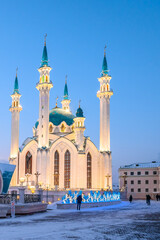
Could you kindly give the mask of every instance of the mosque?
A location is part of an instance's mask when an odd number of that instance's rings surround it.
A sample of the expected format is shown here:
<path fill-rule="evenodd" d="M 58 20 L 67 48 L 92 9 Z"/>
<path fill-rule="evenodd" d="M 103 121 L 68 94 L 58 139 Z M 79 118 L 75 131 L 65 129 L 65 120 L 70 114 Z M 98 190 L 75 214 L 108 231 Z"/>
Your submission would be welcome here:
<path fill-rule="evenodd" d="M 29 183 L 34 186 L 38 184 L 43 188 L 49 187 L 54 189 L 58 188 L 59 190 L 70 189 L 112 189 L 112 160 L 110 148 L 110 97 L 114 94 L 110 87 L 111 76 L 109 74 L 106 57 L 106 53 L 105 49 L 101 75 L 98 79 L 100 83 L 100 89 L 97 93 L 100 103 L 100 146 L 98 150 L 89 137 L 85 137 L 84 133 L 85 129 L 85 117 L 82 109 L 80 105 L 75 114 L 71 112 L 70 107 L 71 100 L 69 99 L 67 81 L 65 82 L 64 91 L 64 96 L 61 102 L 62 106 L 60 109 L 57 105 L 49 111 L 49 99 L 50 91 L 53 85 L 50 79 L 50 71 L 53 69 L 49 66 L 46 42 L 45 38 L 41 64 L 38 70 L 40 75 L 39 80 L 36 87 L 39 92 L 39 118 L 33 127 L 33 136 L 27 138 L 19 148 L 19 116 L 22 109 L 20 102 L 21 95 L 19 91 L 18 80 L 17 73 L 14 84 L 14 90 L 11 96 L 12 100 L 12 104 L 9 109 L 12 115 L 11 134 L 11 147 L 9 160 L 11 164 L 17 165 L 12 180 L 12 186 L 19 186 L 24 178 L 25 183 Z"/>

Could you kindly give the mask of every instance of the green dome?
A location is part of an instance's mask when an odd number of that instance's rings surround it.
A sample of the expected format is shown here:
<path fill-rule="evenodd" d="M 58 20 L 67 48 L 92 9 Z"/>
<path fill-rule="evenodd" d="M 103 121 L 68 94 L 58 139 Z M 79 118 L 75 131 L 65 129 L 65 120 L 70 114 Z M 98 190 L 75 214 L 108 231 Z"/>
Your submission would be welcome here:
<path fill-rule="evenodd" d="M 85 117 L 83 115 L 83 111 L 79 106 L 78 110 L 77 108 L 76 117 Z"/>
<path fill-rule="evenodd" d="M 49 122 L 52 122 L 53 124 L 53 125 L 57 126 L 61 124 L 63 121 L 69 126 L 71 126 L 74 122 L 74 120 L 72 120 L 76 117 L 72 114 L 73 113 L 67 112 L 64 110 L 60 108 L 56 107 L 57 108 L 54 108 L 50 111 L 49 116 Z M 37 121 L 35 125 L 35 128 L 37 128 L 39 123 L 39 121 Z"/>

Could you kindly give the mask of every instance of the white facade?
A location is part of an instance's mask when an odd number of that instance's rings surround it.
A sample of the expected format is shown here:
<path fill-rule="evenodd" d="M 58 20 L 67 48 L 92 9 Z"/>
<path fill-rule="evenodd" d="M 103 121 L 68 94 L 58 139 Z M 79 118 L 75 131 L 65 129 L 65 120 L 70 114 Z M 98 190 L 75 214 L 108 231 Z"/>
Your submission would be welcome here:
<path fill-rule="evenodd" d="M 111 77 L 108 74 L 108 69 L 105 71 L 106 66 L 103 66 L 103 76 L 99 79 L 100 83 L 100 91 L 96 94 L 100 99 L 100 152 L 89 138 L 84 136 L 85 127 L 84 123 L 85 119 L 82 109 L 79 107 L 75 116 L 70 110 L 68 94 L 67 82 L 65 83 L 64 98 L 62 101 L 62 108 L 56 107 L 49 111 L 49 93 L 53 85 L 50 79 L 50 72 L 51 68 L 48 65 L 48 59 L 46 45 L 44 47 L 41 66 L 38 70 L 40 73 L 40 80 L 36 87 L 39 91 L 39 119 L 33 128 L 33 137 L 27 138 L 19 149 L 17 148 L 16 152 L 19 156 L 15 162 L 17 170 L 12 185 L 19 185 L 21 180 L 25 178 L 28 173 L 28 180 L 30 185 L 36 185 L 36 178 L 35 173 L 38 172 L 40 174 L 38 180 L 40 186 L 44 187 L 64 189 L 112 189 L 112 161 L 110 149 L 110 97 L 113 93 L 110 89 L 110 81 Z M 18 138 L 19 134 L 17 129 L 15 134 L 13 133 L 12 139 Z M 10 154 L 10 163 L 13 163 L 12 159 Z M 105 62 L 106 60 L 106 56 L 104 56 Z"/>
<path fill-rule="evenodd" d="M 119 168 L 119 181 L 120 189 L 122 189 L 126 188 L 127 190 L 127 196 L 128 198 L 131 194 L 133 197 L 133 199 L 145 199 L 147 194 L 152 195 L 150 196 L 154 199 L 156 195 L 160 193 L 160 162 L 153 161 L 149 163 L 139 163 L 128 165 L 123 166 Z"/>

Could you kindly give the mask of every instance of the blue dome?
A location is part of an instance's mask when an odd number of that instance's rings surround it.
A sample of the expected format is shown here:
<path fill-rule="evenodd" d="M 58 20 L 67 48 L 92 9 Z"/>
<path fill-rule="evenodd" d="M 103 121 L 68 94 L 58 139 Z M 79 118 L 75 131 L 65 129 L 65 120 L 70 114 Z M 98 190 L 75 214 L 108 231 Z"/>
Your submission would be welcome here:
<path fill-rule="evenodd" d="M 83 111 L 79 106 L 78 110 L 77 108 L 76 117 L 85 117 L 83 115 Z"/>
<path fill-rule="evenodd" d="M 64 110 L 60 108 L 56 107 L 57 108 L 54 108 L 50 111 L 49 116 L 49 122 L 52 122 L 53 124 L 53 125 L 57 126 L 61 124 L 63 121 L 69 126 L 71 126 L 74 122 L 74 120 L 72 120 L 76 117 L 72 114 L 73 113 L 67 112 Z M 35 125 L 35 128 L 37 128 L 39 123 L 39 121 L 37 121 Z"/>

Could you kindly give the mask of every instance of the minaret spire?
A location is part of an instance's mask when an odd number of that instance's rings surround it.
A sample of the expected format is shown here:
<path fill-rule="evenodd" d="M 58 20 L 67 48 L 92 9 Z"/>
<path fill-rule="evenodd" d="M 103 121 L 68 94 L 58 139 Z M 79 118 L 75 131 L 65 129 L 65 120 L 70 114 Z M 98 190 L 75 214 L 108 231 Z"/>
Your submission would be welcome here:
<path fill-rule="evenodd" d="M 108 68 L 106 57 L 106 50 L 107 46 L 105 44 L 104 51 L 104 56 L 103 60 L 102 69 L 101 75 L 103 76 L 107 74 L 108 74 L 109 71 Z"/>
<path fill-rule="evenodd" d="M 41 63 L 41 67 L 46 66 L 48 66 L 48 57 L 46 44 L 46 40 L 47 34 L 45 34 L 44 39 L 44 45 L 42 57 Z"/>
<path fill-rule="evenodd" d="M 9 159 L 11 164 L 16 164 L 14 165 L 18 166 L 18 161 L 19 143 L 19 114 L 21 110 L 22 112 L 22 107 L 20 104 L 20 99 L 21 95 L 19 92 L 18 81 L 17 72 L 17 68 L 16 71 L 16 75 L 14 85 L 14 90 L 12 95 L 11 96 L 12 100 L 12 104 L 9 109 L 12 115 L 11 126 L 11 144 L 10 157 Z M 15 185 L 13 186 L 17 185 L 17 167 L 16 169 L 12 179 L 12 186 Z"/>
<path fill-rule="evenodd" d="M 68 112 L 70 112 L 70 106 L 69 105 L 71 101 L 68 97 L 68 91 L 67 80 L 67 76 L 66 74 L 65 79 L 64 94 L 62 102 L 61 100 L 62 106 L 62 108 Z"/>
<path fill-rule="evenodd" d="M 108 185 L 109 184 L 109 187 L 112 188 L 112 178 L 109 179 L 109 183 L 105 183 L 107 181 L 106 176 L 107 175 L 112 176 L 112 160 L 110 148 L 110 99 L 113 94 L 113 92 L 110 88 L 110 84 L 111 76 L 107 73 L 109 72 L 107 64 L 106 55 L 106 46 L 104 49 L 104 55 L 102 69 L 101 77 L 98 79 L 100 83 L 100 89 L 97 93 L 97 96 L 100 100 L 100 146 L 99 150 L 103 153 L 104 163 L 103 178 L 104 186 Z"/>

